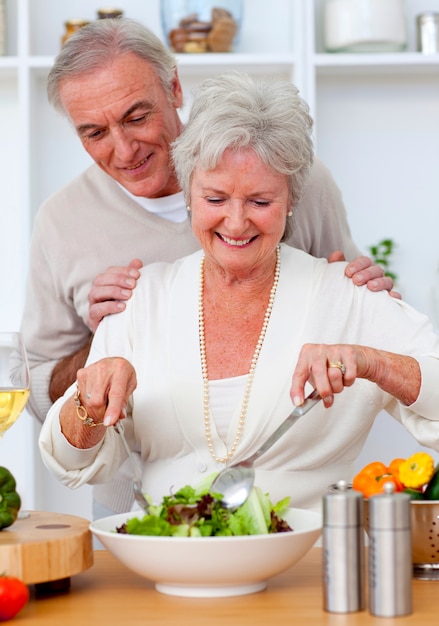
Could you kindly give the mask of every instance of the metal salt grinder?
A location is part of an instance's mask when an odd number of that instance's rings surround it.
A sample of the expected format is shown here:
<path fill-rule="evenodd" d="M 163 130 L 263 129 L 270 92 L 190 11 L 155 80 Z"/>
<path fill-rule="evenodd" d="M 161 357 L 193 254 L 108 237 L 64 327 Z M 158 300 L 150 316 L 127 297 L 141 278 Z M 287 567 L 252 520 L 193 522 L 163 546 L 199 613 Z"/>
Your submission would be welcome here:
<path fill-rule="evenodd" d="M 340 481 L 323 496 L 323 533 L 322 537 L 323 551 L 323 577 L 324 609 L 329 612 L 344 613 L 359 611 L 364 609 L 365 602 L 364 598 L 365 580 L 364 565 L 365 561 L 364 555 L 363 498 L 361 493 L 351 489 L 345 481 Z"/>
<path fill-rule="evenodd" d="M 384 617 L 394 617 L 410 614 L 412 610 L 412 577 L 411 522 L 410 499 L 407 494 L 394 492 L 394 484 L 386 483 L 384 487 L 384 493 L 373 496 L 368 500 L 369 530 L 368 572 L 369 576 L 369 610 L 372 615 Z"/>

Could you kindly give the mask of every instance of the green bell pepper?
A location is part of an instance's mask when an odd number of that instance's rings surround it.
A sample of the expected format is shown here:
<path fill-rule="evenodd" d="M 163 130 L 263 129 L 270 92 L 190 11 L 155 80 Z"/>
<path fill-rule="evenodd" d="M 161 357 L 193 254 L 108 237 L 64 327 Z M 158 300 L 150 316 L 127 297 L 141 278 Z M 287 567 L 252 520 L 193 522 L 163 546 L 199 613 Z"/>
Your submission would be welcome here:
<path fill-rule="evenodd" d="M 14 523 L 17 518 L 21 505 L 21 499 L 19 495 L 16 491 L 16 483 L 15 479 L 8 469 L 0 466 L 0 530 L 10 526 Z"/>
<path fill-rule="evenodd" d="M 439 465 L 435 466 L 435 471 L 426 488 L 424 492 L 424 500 L 439 500 Z"/>
<path fill-rule="evenodd" d="M 403 493 L 405 493 L 409 496 L 411 500 L 425 500 L 425 497 L 422 491 L 417 490 L 415 489 L 407 488 L 403 490 Z"/>

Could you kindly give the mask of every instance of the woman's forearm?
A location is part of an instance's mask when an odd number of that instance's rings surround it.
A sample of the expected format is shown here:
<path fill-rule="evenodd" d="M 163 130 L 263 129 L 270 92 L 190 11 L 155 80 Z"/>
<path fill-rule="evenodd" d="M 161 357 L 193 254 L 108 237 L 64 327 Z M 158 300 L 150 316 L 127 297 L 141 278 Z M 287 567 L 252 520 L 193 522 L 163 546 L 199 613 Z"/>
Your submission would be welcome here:
<path fill-rule="evenodd" d="M 403 404 L 409 406 L 415 402 L 418 398 L 421 386 L 421 372 L 418 362 L 412 357 L 370 348 L 360 348 L 365 351 L 367 361 L 369 365 L 366 371 L 361 376 L 376 383 L 381 389 L 390 394 Z"/>
<path fill-rule="evenodd" d="M 72 395 L 66 402 L 62 408 L 60 414 L 60 424 L 62 433 L 69 443 L 75 447 L 81 449 L 85 449 L 93 447 L 103 439 L 106 431 L 106 427 L 100 424 L 94 427 L 86 426 L 77 415 L 75 400 Z"/>

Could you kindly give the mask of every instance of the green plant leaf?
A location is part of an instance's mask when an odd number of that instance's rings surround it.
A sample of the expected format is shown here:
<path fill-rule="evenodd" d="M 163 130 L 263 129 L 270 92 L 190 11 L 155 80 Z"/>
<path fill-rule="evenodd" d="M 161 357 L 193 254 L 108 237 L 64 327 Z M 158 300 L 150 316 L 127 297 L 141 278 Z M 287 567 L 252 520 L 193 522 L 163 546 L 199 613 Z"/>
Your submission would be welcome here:
<path fill-rule="evenodd" d="M 384 271 L 384 275 L 390 277 L 396 285 L 398 278 L 397 274 L 389 269 L 391 264 L 390 259 L 396 246 L 395 242 L 391 238 L 386 238 L 374 245 L 370 245 L 368 249 L 374 263 L 383 267 Z"/>

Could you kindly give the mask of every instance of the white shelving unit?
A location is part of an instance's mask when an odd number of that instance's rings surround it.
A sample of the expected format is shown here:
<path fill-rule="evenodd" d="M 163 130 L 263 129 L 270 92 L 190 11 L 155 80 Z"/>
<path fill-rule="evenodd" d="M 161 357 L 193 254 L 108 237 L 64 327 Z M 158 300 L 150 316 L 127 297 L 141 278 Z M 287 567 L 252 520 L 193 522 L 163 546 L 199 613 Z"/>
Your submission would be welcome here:
<path fill-rule="evenodd" d="M 406 0 L 409 43 L 406 52 L 384 54 L 326 54 L 322 42 L 323 0 L 245 0 L 243 24 L 239 48 L 232 54 L 178 55 L 178 67 L 187 98 L 182 118 L 190 106 L 192 88 L 201 78 L 232 68 L 267 77 L 279 76 L 294 81 L 309 104 L 314 117 L 317 152 L 330 168 L 343 192 L 354 239 L 366 253 L 368 246 L 385 237 L 392 237 L 398 245 L 393 268 L 400 276 L 399 287 L 407 301 L 429 314 L 429 292 L 434 280 L 439 255 L 435 235 L 439 230 L 439 55 L 423 55 L 415 51 L 415 16 L 425 10 L 439 10 L 439 0 Z M 55 113 L 47 103 L 45 85 L 48 72 L 59 49 L 66 19 L 79 16 L 93 21 L 100 6 L 83 0 L 68 3 L 55 0 L 7 0 L 8 55 L 0 58 L 0 134 L 2 149 L 0 156 L 0 229 L 3 235 L 0 251 L 0 277 L 7 304 L 0 307 L 0 328 L 16 329 L 20 322 L 32 219 L 42 201 L 86 167 L 90 161 L 66 120 Z M 25 414 L 0 443 L 0 463 L 11 468 L 18 479 L 25 506 L 78 513 L 78 498 L 69 491 L 68 502 L 44 474 L 35 447 L 38 426 Z M 159 0 L 119 0 L 117 4 L 127 16 L 146 24 L 163 39 L 160 21 Z M 374 454 L 377 459 L 381 451 L 375 448 Z M 388 447 L 380 455 L 387 458 Z"/>
<path fill-rule="evenodd" d="M 395 258 L 396 270 L 400 277 L 399 286 L 408 302 L 430 314 L 429 290 L 434 281 L 438 258 L 435 235 L 439 226 L 439 187 L 436 173 L 439 165 L 437 146 L 439 139 L 439 55 L 425 55 L 416 51 L 415 16 L 426 10 L 439 10 L 439 0 L 406 0 L 406 19 L 408 30 L 408 46 L 405 52 L 382 54 L 325 54 L 322 41 L 323 0 L 316 0 L 313 5 L 308 5 L 306 20 L 308 28 L 307 44 L 307 95 L 316 123 L 316 144 L 319 155 L 327 162 L 343 191 L 355 240 L 366 252 L 368 246 L 384 237 L 392 237 L 398 246 Z"/>
<path fill-rule="evenodd" d="M 323 47 L 323 0 L 316 0 L 306 6 L 306 74 L 308 78 L 306 95 L 316 123 L 316 145 L 318 154 L 329 166 L 343 193 L 354 239 L 367 254 L 369 246 L 386 237 L 392 237 L 397 245 L 393 268 L 399 276 L 399 288 L 405 300 L 427 314 L 431 314 L 430 291 L 435 282 L 439 256 L 436 237 L 439 227 L 439 185 L 437 173 L 439 165 L 439 115 L 439 55 L 426 56 L 416 51 L 415 23 L 417 14 L 427 10 L 439 11 L 439 0 L 406 0 L 406 20 L 408 31 L 408 46 L 404 52 L 381 54 L 326 54 Z M 381 414 L 375 424 L 358 465 L 377 459 L 389 460 L 393 457 L 408 455 L 421 447 L 386 414 Z"/>

